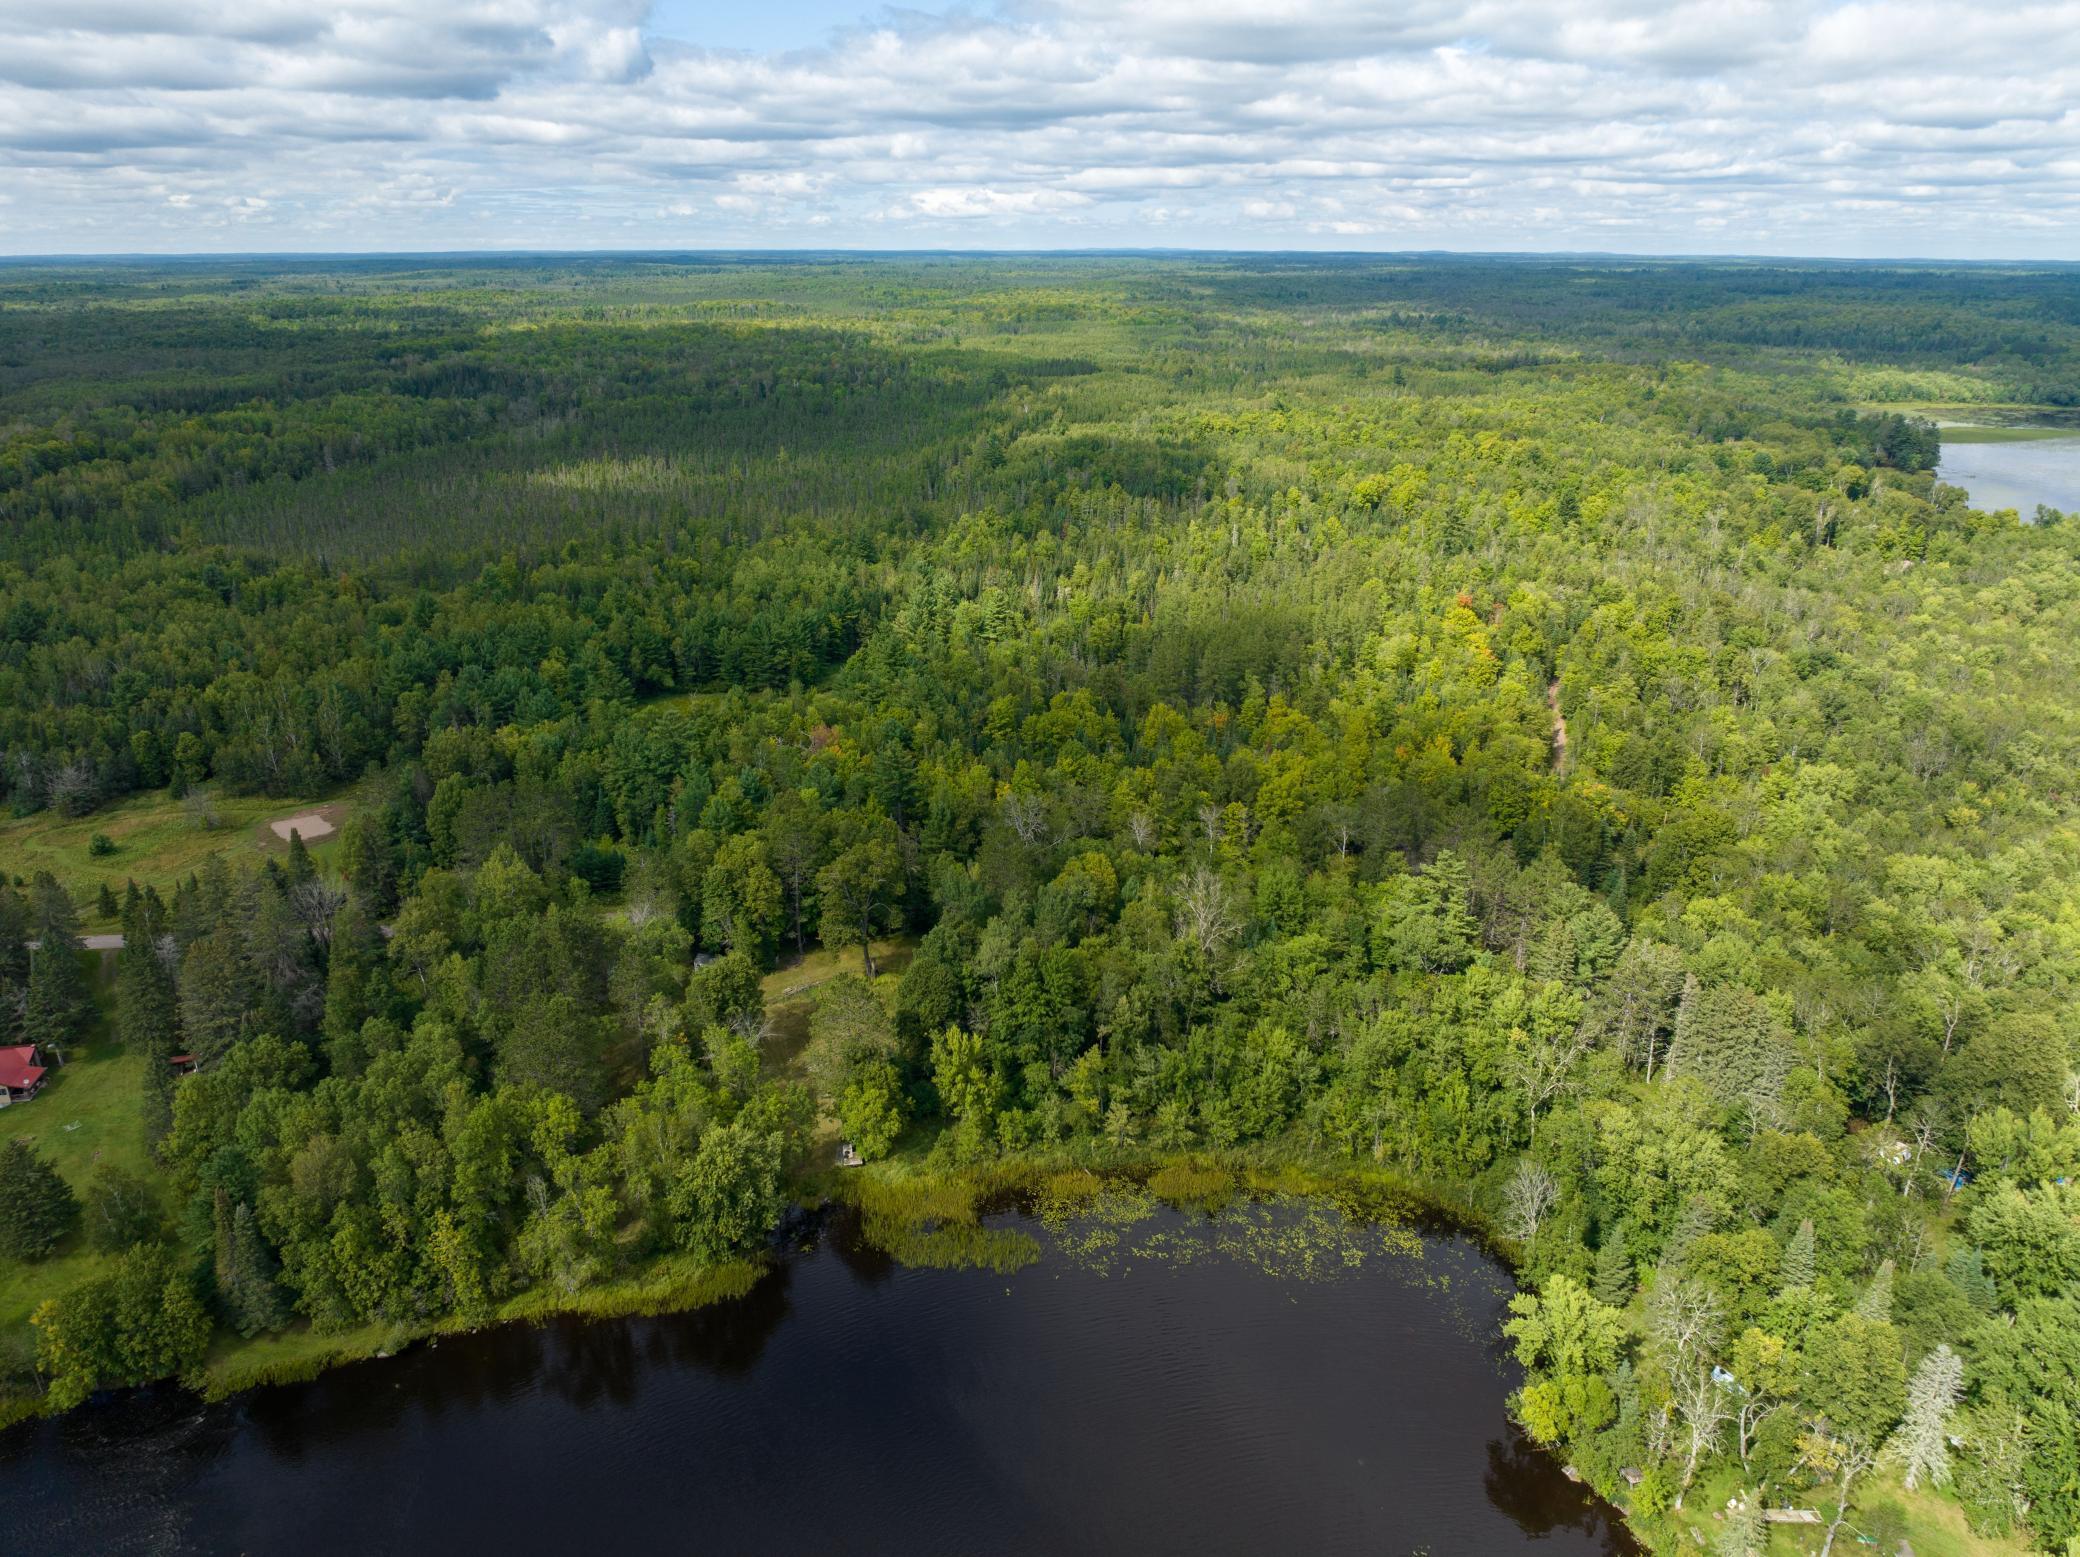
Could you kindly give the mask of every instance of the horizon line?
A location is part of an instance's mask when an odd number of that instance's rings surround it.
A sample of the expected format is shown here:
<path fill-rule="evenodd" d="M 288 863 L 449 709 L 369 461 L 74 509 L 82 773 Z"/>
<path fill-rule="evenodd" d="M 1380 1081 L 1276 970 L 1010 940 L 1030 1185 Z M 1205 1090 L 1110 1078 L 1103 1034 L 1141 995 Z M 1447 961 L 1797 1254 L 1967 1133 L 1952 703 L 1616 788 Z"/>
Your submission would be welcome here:
<path fill-rule="evenodd" d="M 1339 248 L 1238 248 L 1178 246 L 980 247 L 870 248 L 826 245 L 761 247 L 721 246 L 247 250 L 121 250 L 0 253 L 0 266 L 163 263 L 454 260 L 740 258 L 773 259 L 987 259 L 1162 258 L 1359 260 L 1434 259 L 1876 266 L 2015 267 L 2038 269 L 2080 269 L 2080 259 L 1914 255 L 1809 255 L 1669 250 L 1415 248 L 1374 250 Z"/>

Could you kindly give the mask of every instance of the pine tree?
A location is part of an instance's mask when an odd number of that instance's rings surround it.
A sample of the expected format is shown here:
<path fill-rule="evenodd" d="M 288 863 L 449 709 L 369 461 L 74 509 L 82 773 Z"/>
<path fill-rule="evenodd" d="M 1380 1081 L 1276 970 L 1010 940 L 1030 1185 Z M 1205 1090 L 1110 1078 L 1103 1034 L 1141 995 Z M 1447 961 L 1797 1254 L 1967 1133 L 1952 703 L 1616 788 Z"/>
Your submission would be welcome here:
<path fill-rule="evenodd" d="M 1667 1057 L 1667 1075 L 1699 1078 L 1720 1102 L 1729 1104 L 1749 1094 L 1766 1078 L 1777 1039 L 1767 1009 L 1747 990 L 1734 985 L 1699 985 L 1693 975 L 1685 984 Z"/>
<path fill-rule="evenodd" d="M 316 878 L 316 867 L 302 838 L 299 830 L 291 829 L 284 872 L 286 882 L 291 888 Z"/>
<path fill-rule="evenodd" d="M 125 943 L 117 959 L 115 1032 L 123 1047 L 143 1057 L 145 1144 L 155 1146 L 171 1128 L 174 1076 L 170 1060 L 181 1048 L 178 994 L 170 959 L 170 915 L 154 889 L 140 892 L 133 886 L 126 897 L 122 923 Z"/>
<path fill-rule="evenodd" d="M 1813 1286 L 1817 1274 L 1817 1263 L 1815 1229 L 1809 1217 L 1802 1221 L 1786 1248 L 1782 1264 L 1782 1288 L 1787 1289 Z"/>
<path fill-rule="evenodd" d="M 1904 1465 L 1904 1484 L 1911 1492 L 1925 1479 L 1931 1486 L 1943 1486 L 1950 1478 L 1948 1435 L 1949 1420 L 1963 1394 L 1964 1364 L 1945 1343 L 1925 1357 L 1909 1383 L 1907 1411 L 1889 1446 L 1889 1452 Z"/>
<path fill-rule="evenodd" d="M 53 1167 L 24 1141 L 13 1138 L 0 1147 L 0 1252 L 18 1260 L 33 1261 L 45 1258 L 78 1223 L 81 1209 L 75 1196 Z"/>
<path fill-rule="evenodd" d="M 261 1235 L 249 1204 L 240 1201 L 228 1219 L 228 1228 L 219 1234 L 218 1287 L 234 1326 L 241 1335 L 249 1337 L 283 1327 L 289 1315 L 276 1279 L 277 1261 Z"/>
<path fill-rule="evenodd" d="M 1878 1323 L 1890 1323 L 1892 1316 L 1893 1289 L 1895 1269 L 1893 1260 L 1889 1258 L 1882 1262 L 1870 1285 L 1857 1303 L 1855 1311 L 1862 1318 Z"/>
<path fill-rule="evenodd" d="M 1630 1302 L 1636 1282 L 1636 1271 L 1629 1252 L 1625 1223 L 1619 1222 L 1613 1226 L 1598 1252 L 1593 1281 L 1595 1297 L 1608 1307 L 1623 1308 Z"/>

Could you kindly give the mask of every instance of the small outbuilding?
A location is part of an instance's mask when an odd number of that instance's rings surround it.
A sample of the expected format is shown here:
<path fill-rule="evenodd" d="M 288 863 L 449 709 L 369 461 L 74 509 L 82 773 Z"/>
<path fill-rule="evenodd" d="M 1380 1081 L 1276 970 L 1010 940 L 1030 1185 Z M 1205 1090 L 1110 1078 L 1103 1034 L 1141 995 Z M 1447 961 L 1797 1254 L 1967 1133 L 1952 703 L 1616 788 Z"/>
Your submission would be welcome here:
<path fill-rule="evenodd" d="M 841 1142 L 838 1147 L 837 1158 L 837 1166 L 849 1168 L 862 1166 L 864 1160 L 851 1142 Z"/>
<path fill-rule="evenodd" d="M 176 1076 L 191 1074 L 197 1070 L 198 1064 L 195 1055 L 184 1053 L 169 1056 L 169 1067 Z"/>
<path fill-rule="evenodd" d="M 37 1045 L 30 1044 L 0 1048 L 0 1107 L 31 1100 L 41 1091 L 48 1073 Z"/>

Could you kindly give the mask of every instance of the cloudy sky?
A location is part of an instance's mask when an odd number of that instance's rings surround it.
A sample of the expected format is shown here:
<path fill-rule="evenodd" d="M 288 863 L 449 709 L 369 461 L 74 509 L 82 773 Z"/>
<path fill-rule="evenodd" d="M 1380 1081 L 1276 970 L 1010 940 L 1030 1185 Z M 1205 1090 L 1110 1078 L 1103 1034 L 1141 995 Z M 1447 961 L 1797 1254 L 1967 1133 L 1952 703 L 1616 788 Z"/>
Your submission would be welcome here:
<path fill-rule="evenodd" d="M 976 0 L 874 9 L 834 0 L 0 0 L 0 252 L 697 247 L 1174 247 L 1668 251 L 2080 258 L 2080 0 L 1311 0 Z"/>

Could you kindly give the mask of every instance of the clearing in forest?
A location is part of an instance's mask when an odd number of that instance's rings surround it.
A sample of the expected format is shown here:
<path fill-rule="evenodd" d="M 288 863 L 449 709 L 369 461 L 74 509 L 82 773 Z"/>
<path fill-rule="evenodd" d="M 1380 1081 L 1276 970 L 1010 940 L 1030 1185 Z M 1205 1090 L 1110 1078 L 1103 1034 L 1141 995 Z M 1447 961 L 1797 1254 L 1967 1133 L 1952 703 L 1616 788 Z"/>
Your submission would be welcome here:
<path fill-rule="evenodd" d="M 863 962 L 856 945 L 837 951 L 819 948 L 787 962 L 763 978 L 762 987 L 766 1009 L 765 1053 L 768 1070 L 776 1072 L 790 1068 L 807 1044 L 816 988 L 841 974 L 863 975 Z M 877 974 L 899 974 L 908 968 L 918 943 L 916 936 L 905 936 L 873 942 Z"/>
<path fill-rule="evenodd" d="M 129 880 L 167 890 L 215 854 L 226 854 L 235 867 L 286 849 L 288 825 L 276 832 L 276 820 L 299 826 L 306 844 L 322 859 L 324 849 L 334 844 L 350 807 L 346 800 L 209 796 L 176 799 L 160 791 L 135 795 L 75 818 L 46 809 L 23 817 L 0 819 L 0 876 L 27 881 L 39 871 L 50 871 L 74 896 L 88 922 L 100 922 L 93 913 L 96 895 L 104 883 L 119 895 Z M 327 824 L 321 832 L 300 827 L 312 817 Z M 105 852 L 96 853 L 96 837 L 106 838 Z"/>

